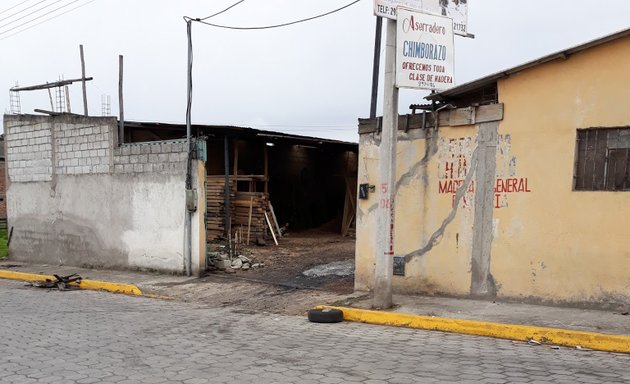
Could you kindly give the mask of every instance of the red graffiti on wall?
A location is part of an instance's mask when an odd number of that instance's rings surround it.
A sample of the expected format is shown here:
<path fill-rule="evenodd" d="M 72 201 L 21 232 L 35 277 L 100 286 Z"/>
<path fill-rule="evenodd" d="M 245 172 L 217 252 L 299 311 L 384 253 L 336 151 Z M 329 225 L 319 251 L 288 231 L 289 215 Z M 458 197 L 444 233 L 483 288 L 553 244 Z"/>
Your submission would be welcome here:
<path fill-rule="evenodd" d="M 503 208 L 508 206 L 507 201 L 507 194 L 516 193 L 530 193 L 531 191 L 528 178 L 497 178 L 493 189 L 494 195 L 494 208 Z M 454 207 L 456 200 L 456 195 L 457 191 L 464 183 L 464 179 L 447 180 L 438 180 L 438 194 L 452 194 L 452 204 Z M 470 195 L 475 193 L 475 184 L 472 180 L 461 200 L 461 207 L 465 208 L 469 205 Z"/>

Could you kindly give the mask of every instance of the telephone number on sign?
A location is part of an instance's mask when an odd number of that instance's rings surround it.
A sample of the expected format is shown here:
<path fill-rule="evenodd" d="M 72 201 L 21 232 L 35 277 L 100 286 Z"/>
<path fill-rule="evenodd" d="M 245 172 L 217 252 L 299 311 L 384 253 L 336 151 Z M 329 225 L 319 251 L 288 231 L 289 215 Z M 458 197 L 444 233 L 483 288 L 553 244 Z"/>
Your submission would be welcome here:
<path fill-rule="evenodd" d="M 387 15 L 396 16 L 396 8 L 382 5 L 376 5 L 377 9 L 377 13 L 380 15 Z"/>

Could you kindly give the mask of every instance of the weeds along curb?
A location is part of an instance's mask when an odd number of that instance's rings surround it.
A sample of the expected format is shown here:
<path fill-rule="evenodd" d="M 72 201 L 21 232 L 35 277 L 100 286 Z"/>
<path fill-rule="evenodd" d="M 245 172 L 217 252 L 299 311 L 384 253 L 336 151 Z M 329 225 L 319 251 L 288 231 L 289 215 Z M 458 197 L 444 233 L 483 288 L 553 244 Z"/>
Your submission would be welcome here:
<path fill-rule="evenodd" d="M 349 321 L 373 324 L 412 328 L 491 337 L 511 340 L 524 341 L 534 340 L 543 344 L 556 345 L 571 347 L 581 347 L 596 350 L 612 352 L 630 353 L 630 336 L 605 334 L 564 329 L 512 324 L 508 324 L 469 320 L 436 317 L 344 307 L 328 306 L 318 306 L 317 309 L 330 308 L 335 308 L 343 311 L 344 320 Z"/>

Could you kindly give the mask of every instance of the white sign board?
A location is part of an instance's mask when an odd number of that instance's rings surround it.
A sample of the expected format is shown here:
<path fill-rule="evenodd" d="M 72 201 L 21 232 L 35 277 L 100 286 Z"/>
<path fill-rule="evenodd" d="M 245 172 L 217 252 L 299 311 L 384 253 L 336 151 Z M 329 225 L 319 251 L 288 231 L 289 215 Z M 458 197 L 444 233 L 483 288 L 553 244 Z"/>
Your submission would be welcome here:
<path fill-rule="evenodd" d="M 426 14 L 404 8 L 398 7 L 396 55 L 396 86 L 400 88 L 426 89 L 435 90 L 444 90 L 454 86 L 454 45 L 453 22 L 451 18 Z"/>
<path fill-rule="evenodd" d="M 374 0 L 374 15 L 393 19 L 397 19 L 396 10 L 398 6 L 428 13 L 449 17 L 453 19 L 454 27 L 454 33 L 463 36 L 467 36 L 468 9 L 467 0 Z"/>

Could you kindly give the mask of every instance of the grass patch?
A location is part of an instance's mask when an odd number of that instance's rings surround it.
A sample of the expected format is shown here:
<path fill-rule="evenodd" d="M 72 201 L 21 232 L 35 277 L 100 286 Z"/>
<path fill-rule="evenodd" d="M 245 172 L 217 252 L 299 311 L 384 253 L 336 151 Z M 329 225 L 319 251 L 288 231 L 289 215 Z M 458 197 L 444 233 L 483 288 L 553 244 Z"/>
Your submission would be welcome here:
<path fill-rule="evenodd" d="M 5 259 L 8 257 L 8 252 L 7 239 L 8 241 L 7 229 L 0 229 L 0 260 Z"/>

